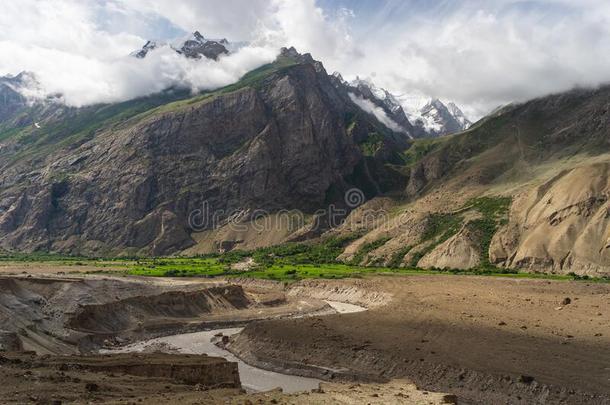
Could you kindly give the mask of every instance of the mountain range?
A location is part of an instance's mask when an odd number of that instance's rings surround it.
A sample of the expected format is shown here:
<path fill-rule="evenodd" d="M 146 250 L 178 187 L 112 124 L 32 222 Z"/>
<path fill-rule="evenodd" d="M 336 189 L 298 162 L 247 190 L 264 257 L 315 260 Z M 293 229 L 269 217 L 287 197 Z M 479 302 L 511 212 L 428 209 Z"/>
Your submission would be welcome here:
<path fill-rule="evenodd" d="M 362 98 L 370 101 L 384 111 L 387 116 L 412 138 L 433 137 L 448 135 L 468 129 L 473 124 L 464 114 L 459 107 L 452 102 L 445 104 L 441 100 L 419 96 L 407 95 L 397 96 L 385 89 L 377 87 L 371 80 L 357 78 L 348 82 L 344 80 L 340 73 L 336 72 L 332 75 L 352 92 Z"/>
<path fill-rule="evenodd" d="M 396 96 L 364 79 L 345 81 L 340 74 L 328 74 L 320 61 L 285 47 L 275 61 L 252 71 L 230 86 L 194 95 L 188 89 L 169 89 L 157 94 L 120 103 L 67 108 L 54 97 L 32 102 L 23 89 L 32 87 L 36 77 L 28 73 L 0 79 L 0 248 L 10 251 L 38 251 L 93 255 L 136 255 L 195 254 L 235 248 L 248 249 L 291 241 L 317 241 L 335 238 L 347 241 L 339 260 L 355 264 L 455 269 L 515 268 L 549 272 L 606 275 L 610 272 L 608 197 L 610 193 L 608 145 L 610 115 L 610 87 L 572 91 L 504 107 L 472 125 L 456 105 L 435 100 L 411 104 L 406 96 Z M 171 48 L 187 57 L 216 59 L 231 51 L 231 44 L 195 36 Z M 282 223 L 279 213 L 296 209 L 306 214 L 298 225 Z M 252 222 L 261 213 L 275 225 L 273 232 L 261 232 Z M 329 205 L 343 210 L 341 226 L 333 225 L 325 210 Z M 344 198 L 352 190 L 360 190 L 364 204 L 356 207 Z M 162 45 L 149 43 L 133 55 L 142 59 Z M 239 217 L 240 227 L 230 226 Z M 370 219 L 370 212 L 384 213 Z"/>

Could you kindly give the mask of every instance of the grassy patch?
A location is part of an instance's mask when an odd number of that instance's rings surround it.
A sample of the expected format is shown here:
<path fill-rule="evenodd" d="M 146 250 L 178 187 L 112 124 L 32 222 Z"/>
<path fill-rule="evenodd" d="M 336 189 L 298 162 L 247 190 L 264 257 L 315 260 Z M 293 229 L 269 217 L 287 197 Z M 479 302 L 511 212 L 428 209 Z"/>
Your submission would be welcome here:
<path fill-rule="evenodd" d="M 388 262 L 388 267 L 395 268 L 400 268 L 406 255 L 412 250 L 413 246 L 409 245 L 404 247 L 403 247 L 393 254 L 389 263 Z"/>
<path fill-rule="evenodd" d="M 489 250 L 492 239 L 500 226 L 505 225 L 508 221 L 508 213 L 512 199 L 505 197 L 482 197 L 472 200 L 467 204 L 481 213 L 482 218 L 475 220 L 470 223 L 480 234 L 481 241 L 479 245 L 480 249 L 480 268 L 490 270 L 498 270 L 496 266 L 490 263 L 489 258 Z"/>
<path fill-rule="evenodd" d="M 359 147 L 364 156 L 374 156 L 383 146 L 384 140 L 384 136 L 377 132 L 373 132 L 368 134 L 367 138 L 358 144 Z"/>
<path fill-rule="evenodd" d="M 89 258 L 48 254 L 0 254 L 0 262 L 16 262 L 43 263 L 47 265 L 69 265 L 74 267 L 74 271 L 78 272 L 80 266 L 97 267 L 101 273 L 159 277 L 242 277 L 267 279 L 288 282 L 311 278 L 330 279 L 355 278 L 373 275 L 430 275 L 441 274 L 462 276 L 471 275 L 519 278 L 547 279 L 565 281 L 573 280 L 591 282 L 610 283 L 610 278 L 594 278 L 572 274 L 562 275 L 538 273 L 520 273 L 514 270 L 492 268 L 465 270 L 441 269 L 426 270 L 411 268 L 367 267 L 338 263 L 297 263 L 300 257 L 310 261 L 311 256 L 300 256 L 304 252 L 296 253 L 294 247 L 289 248 L 285 247 L 274 252 L 284 252 L 285 256 L 276 256 L 271 264 L 257 264 L 252 270 L 245 272 L 232 270 L 230 264 L 241 260 L 245 257 L 253 257 L 255 252 L 231 252 L 221 255 L 210 255 L 202 257 L 130 258 Z M 340 239 L 335 239 L 335 243 L 339 243 Z M 110 272 L 107 268 L 114 268 Z"/>
<path fill-rule="evenodd" d="M 358 251 L 351 261 L 351 264 L 355 265 L 359 265 L 366 256 L 369 253 L 379 248 L 389 241 L 391 238 L 384 237 L 386 238 L 381 238 L 372 242 L 364 244 Z"/>
<path fill-rule="evenodd" d="M 416 164 L 420 161 L 427 155 L 436 149 L 440 145 L 442 145 L 446 140 L 442 137 L 438 138 L 418 139 L 413 141 L 411 147 L 402 153 L 402 157 L 404 161 L 406 166 L 410 167 Z"/>
<path fill-rule="evenodd" d="M 137 260 L 134 264 L 128 265 L 127 274 L 134 275 L 152 276 L 187 277 L 197 276 L 202 277 L 213 277 L 231 274 L 231 269 L 229 265 L 221 262 L 215 258 L 156 258 L 152 259 Z"/>
<path fill-rule="evenodd" d="M 432 251 L 436 247 L 450 238 L 457 233 L 462 225 L 463 220 L 461 215 L 452 213 L 434 213 L 429 216 L 425 232 L 422 236 L 421 242 L 426 244 L 425 248 L 420 249 L 413 254 L 410 261 L 410 267 L 416 267 L 418 262 L 428 253 Z"/>
<path fill-rule="evenodd" d="M 251 255 L 257 264 L 268 267 L 277 264 L 329 264 L 338 263 L 337 258 L 348 244 L 359 237 L 361 235 L 353 234 L 348 236 L 328 238 L 319 243 L 289 243 L 282 245 L 272 247 L 257 249 Z"/>

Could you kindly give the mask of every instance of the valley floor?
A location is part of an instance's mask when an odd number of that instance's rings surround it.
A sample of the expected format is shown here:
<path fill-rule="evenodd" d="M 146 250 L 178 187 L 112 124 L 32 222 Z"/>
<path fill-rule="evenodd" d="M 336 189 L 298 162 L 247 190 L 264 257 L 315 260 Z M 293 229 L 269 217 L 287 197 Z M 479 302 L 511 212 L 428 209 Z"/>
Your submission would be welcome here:
<path fill-rule="evenodd" d="M 268 321 L 251 324 L 229 345 L 232 351 L 251 361 L 278 365 L 313 364 L 322 369 L 342 370 L 344 375 L 365 378 L 409 378 L 422 388 L 454 393 L 466 402 L 489 403 L 610 403 L 610 285 L 534 280 L 521 280 L 478 277 L 424 276 L 419 277 L 376 278 L 366 281 L 373 290 L 389 293 L 393 297 L 390 303 L 364 312 L 340 316 Z"/>
<path fill-rule="evenodd" d="M 443 403 L 458 398 L 458 403 L 529 403 L 610 404 L 610 285 L 602 283 L 452 275 L 364 275 L 359 279 L 305 280 L 290 283 L 240 278 L 148 278 L 99 274 L 53 274 L 52 265 L 43 273 L 33 267 L 0 277 L 0 316 L 4 317 L 2 329 L 10 328 L 18 334 L 27 330 L 26 344 L 30 350 L 44 344 L 48 353 L 65 355 L 79 347 L 90 355 L 102 347 L 112 348 L 148 339 L 215 328 L 245 326 L 241 332 L 222 342 L 222 346 L 250 365 L 263 369 L 333 381 L 319 391 L 300 394 L 265 393 L 247 394 L 234 389 L 214 390 L 178 383 L 165 376 L 145 378 L 54 367 L 53 357 L 28 358 L 26 353 L 0 357 L 0 373 L 5 384 L 0 387 L 1 396 L 18 403 L 45 400 L 118 402 L 122 401 L 156 403 L 174 399 L 186 403 L 311 403 Z M 367 311 L 351 313 L 333 310 L 326 301 L 367 307 Z M 178 356 L 174 348 L 159 345 L 156 349 Z M 199 294 L 205 294 L 208 304 L 195 302 Z M 105 395 L 109 389 L 118 395 Z"/>

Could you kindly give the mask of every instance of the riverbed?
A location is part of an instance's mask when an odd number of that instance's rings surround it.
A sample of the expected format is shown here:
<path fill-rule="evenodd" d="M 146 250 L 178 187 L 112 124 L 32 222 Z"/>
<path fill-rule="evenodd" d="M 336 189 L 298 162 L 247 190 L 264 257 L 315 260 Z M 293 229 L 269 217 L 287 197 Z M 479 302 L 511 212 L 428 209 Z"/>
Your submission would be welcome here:
<path fill-rule="evenodd" d="M 243 388 L 250 392 L 267 391 L 276 388 L 280 388 L 287 393 L 303 391 L 309 391 L 318 387 L 321 380 L 317 379 L 279 373 L 262 369 L 248 365 L 228 351 L 215 345 L 212 341 L 215 335 L 231 336 L 240 332 L 243 328 L 226 328 L 190 333 L 180 334 L 146 340 L 115 349 L 109 350 L 101 350 L 100 353 L 160 351 L 174 352 L 186 354 L 205 354 L 211 356 L 224 358 L 229 361 L 238 363 L 240 377 Z M 363 311 L 367 309 L 357 305 L 333 301 L 325 301 L 338 313 L 344 314 Z"/>

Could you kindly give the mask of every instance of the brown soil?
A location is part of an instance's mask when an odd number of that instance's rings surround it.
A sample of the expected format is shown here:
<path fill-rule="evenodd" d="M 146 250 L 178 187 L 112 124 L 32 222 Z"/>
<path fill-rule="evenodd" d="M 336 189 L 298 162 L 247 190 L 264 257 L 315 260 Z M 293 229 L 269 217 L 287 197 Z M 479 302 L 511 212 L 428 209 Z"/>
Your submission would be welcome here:
<path fill-rule="evenodd" d="M 113 271 L 124 271 L 126 268 L 119 266 L 115 267 L 111 266 L 98 267 L 93 265 L 82 264 L 74 265 L 57 264 L 51 262 L 47 263 L 31 262 L 0 262 L 0 274 L 7 275 L 36 275 L 38 276 L 47 274 L 52 275 L 61 275 L 77 273 L 95 273 L 101 270 L 106 272 Z"/>
<path fill-rule="evenodd" d="M 183 280 L 162 280 L 141 278 L 82 276 L 56 276 L 33 277 L 11 276 L 0 277 L 0 324 L 5 332 L 17 333 L 25 350 L 35 351 L 39 354 L 73 354 L 94 351 L 102 345 L 122 344 L 132 341 L 167 335 L 240 325 L 256 320 L 290 316 L 300 316 L 311 313 L 331 313 L 330 306 L 321 300 L 304 297 L 288 300 L 281 284 L 260 285 L 256 283 L 243 287 L 220 280 L 210 281 L 201 279 Z"/>
<path fill-rule="evenodd" d="M 204 356 L 172 355 L 157 353 L 143 355 L 131 354 L 98 356 L 40 357 L 26 353 L 5 353 L 0 355 L 0 394 L 3 404 L 16 404 L 33 403 L 37 404 L 88 403 L 121 404 L 165 404 L 169 403 L 192 404 L 311 404 L 352 404 L 356 403 L 379 404 L 446 404 L 455 403 L 454 395 L 422 391 L 410 382 L 397 380 L 386 384 L 351 384 L 323 383 L 317 391 L 292 394 L 283 394 L 280 389 L 263 393 L 247 394 L 240 390 L 236 363 L 227 362 L 222 359 Z"/>
<path fill-rule="evenodd" d="M 401 277 L 391 277 L 368 280 L 371 289 L 390 293 L 395 297 L 390 304 L 359 313 L 335 316 L 257 322 L 249 325 L 230 345 L 231 350 L 249 362 L 270 368 L 283 367 L 305 375 L 314 375 L 321 378 L 363 378 L 367 379 L 408 378 L 423 388 L 456 393 L 464 402 L 491 403 L 610 403 L 610 285 L 579 282 L 554 282 L 542 280 L 444 276 Z M 335 286 L 343 288 L 351 281 L 337 281 Z M 570 298 L 570 304 L 562 304 L 565 298 Z"/>
<path fill-rule="evenodd" d="M 411 404 L 429 405 L 440 404 L 452 404 L 456 402 L 455 396 L 451 394 L 434 393 L 420 390 L 413 384 L 404 380 L 394 380 L 386 384 L 356 384 L 320 383 L 320 389 L 312 392 L 297 393 L 286 395 L 277 390 L 263 393 L 243 395 L 233 398 L 229 403 L 233 404 L 260 403 L 270 404 L 277 403 L 296 405 L 307 405 L 311 404 L 322 405 L 341 405 L 364 404 L 370 405 Z"/>
<path fill-rule="evenodd" d="M 249 325 L 229 343 L 229 348 L 247 362 L 263 368 L 333 380 L 355 380 L 374 384 L 352 389 L 343 385 L 328 389 L 321 398 L 316 392 L 298 396 L 273 393 L 245 397 L 237 391 L 204 391 L 168 375 L 123 375 L 128 368 L 104 369 L 96 358 L 80 357 L 78 369 L 62 369 L 56 357 L 22 358 L 20 362 L 4 361 L 0 366 L 0 379 L 7 382 L 0 390 L 6 402 L 99 401 L 141 400 L 153 404 L 171 400 L 186 403 L 245 403 L 256 400 L 265 403 L 350 403 L 364 397 L 367 403 L 409 402 L 399 395 L 411 395 L 392 385 L 378 385 L 393 379 L 407 379 L 426 390 L 456 394 L 461 403 L 570 403 L 610 403 L 610 285 L 581 282 L 556 282 L 543 280 L 453 276 L 383 276 L 351 280 L 308 280 L 289 285 L 263 280 L 222 280 L 154 279 L 84 276 L 0 277 L 0 316 L 3 346 L 53 354 L 75 354 L 104 346 L 112 347 L 140 339 L 238 323 Z M 367 312 L 333 315 L 324 300 L 355 304 L 369 308 Z M 148 353 L 128 361 L 135 369 L 147 370 L 158 354 Z M 86 388 L 89 382 L 104 388 L 94 392 Z M 419 393 L 414 393 L 409 403 L 421 403 Z M 430 394 L 423 403 L 434 403 L 438 398 Z M 349 397 L 348 390 L 362 393 L 359 397 Z M 91 361 L 98 366 L 85 366 Z"/>
<path fill-rule="evenodd" d="M 33 354 L 23 353 L 2 353 L 0 357 L 0 392 L 1 402 L 21 404 L 27 403 L 48 404 L 76 403 L 167 403 L 181 397 L 189 397 L 193 400 L 187 403 L 219 403 L 226 399 L 240 394 L 237 365 L 218 358 L 203 356 L 173 355 L 164 354 L 95 356 L 81 357 L 38 357 Z"/>

